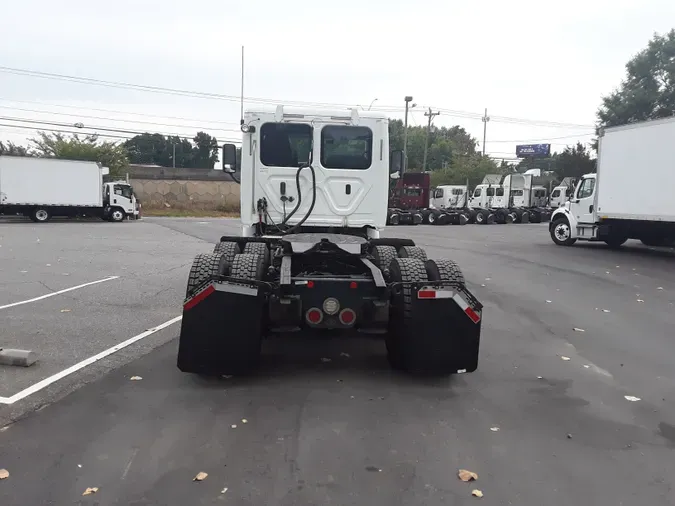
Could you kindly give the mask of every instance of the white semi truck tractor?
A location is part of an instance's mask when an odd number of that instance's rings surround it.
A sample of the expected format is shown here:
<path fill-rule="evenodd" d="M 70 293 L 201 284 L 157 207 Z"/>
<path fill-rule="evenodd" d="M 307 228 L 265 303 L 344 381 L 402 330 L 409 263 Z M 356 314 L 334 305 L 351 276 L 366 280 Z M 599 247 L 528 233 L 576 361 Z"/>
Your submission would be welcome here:
<path fill-rule="evenodd" d="M 183 309 L 177 363 L 182 372 L 211 375 L 252 373 L 260 357 L 262 339 L 297 332 L 379 335 L 384 342 L 391 367 L 415 374 L 452 374 L 473 372 L 477 367 L 483 306 L 468 289 L 459 266 L 450 259 L 432 259 L 410 239 L 379 236 L 387 221 L 389 176 L 402 168 L 402 151 L 389 151 L 388 118 L 384 114 L 364 111 L 296 109 L 279 106 L 273 110 L 255 109 L 245 113 L 242 124 L 241 171 L 241 233 L 222 237 L 211 253 L 197 255 L 190 270 Z M 223 145 L 223 167 L 229 171 L 237 165 L 237 150 L 233 144 Z"/>
<path fill-rule="evenodd" d="M 667 246 L 675 243 L 675 203 L 671 190 L 675 185 L 675 118 L 665 118 L 608 128 L 600 132 L 598 152 L 597 172 L 584 175 L 578 182 L 571 199 L 553 213 L 549 227 L 550 235 L 555 245 L 570 246 L 578 240 L 591 241 L 603 241 L 613 247 L 619 247 L 629 239 L 636 239 L 649 246 Z"/>

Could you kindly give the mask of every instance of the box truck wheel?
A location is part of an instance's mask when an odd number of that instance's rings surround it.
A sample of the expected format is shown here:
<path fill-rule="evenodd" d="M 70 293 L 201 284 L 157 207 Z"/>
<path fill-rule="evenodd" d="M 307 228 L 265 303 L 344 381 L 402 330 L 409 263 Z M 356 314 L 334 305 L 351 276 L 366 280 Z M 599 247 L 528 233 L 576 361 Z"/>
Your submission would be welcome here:
<path fill-rule="evenodd" d="M 571 237 L 571 231 L 569 223 L 567 219 L 563 217 L 564 218 L 558 218 L 550 225 L 550 234 L 552 239 L 555 244 L 563 246 L 572 246 L 577 240 Z"/>
<path fill-rule="evenodd" d="M 124 221 L 126 217 L 126 213 L 120 208 L 113 208 L 110 213 L 110 217 L 111 221 L 116 222 L 120 222 Z"/>
<path fill-rule="evenodd" d="M 44 208 L 36 208 L 31 211 L 30 218 L 33 221 L 37 223 L 43 223 L 49 221 L 51 218 L 51 214 L 48 209 Z"/>

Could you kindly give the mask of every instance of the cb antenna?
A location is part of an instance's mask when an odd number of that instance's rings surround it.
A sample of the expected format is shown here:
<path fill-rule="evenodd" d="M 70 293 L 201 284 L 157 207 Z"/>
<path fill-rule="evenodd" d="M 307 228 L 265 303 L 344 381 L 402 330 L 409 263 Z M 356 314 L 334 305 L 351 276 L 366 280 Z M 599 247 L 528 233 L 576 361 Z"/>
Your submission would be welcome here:
<path fill-rule="evenodd" d="M 244 125 L 244 47 L 242 44 L 241 51 L 241 87 L 240 108 L 240 125 Z"/>

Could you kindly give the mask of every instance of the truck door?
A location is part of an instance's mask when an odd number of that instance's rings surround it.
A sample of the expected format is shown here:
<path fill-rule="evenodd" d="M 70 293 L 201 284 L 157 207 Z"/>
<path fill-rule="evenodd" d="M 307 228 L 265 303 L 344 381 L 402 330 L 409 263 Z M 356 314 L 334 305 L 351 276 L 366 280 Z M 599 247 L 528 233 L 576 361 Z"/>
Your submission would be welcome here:
<path fill-rule="evenodd" d="M 437 208 L 443 208 L 444 206 L 443 197 L 444 199 L 444 189 L 442 188 L 436 188 L 433 192 L 433 196 L 430 203 L 430 207 Z"/>
<path fill-rule="evenodd" d="M 594 197 L 595 183 L 595 177 L 589 177 L 582 180 L 578 187 L 575 201 L 571 211 L 576 217 L 579 223 L 594 223 L 595 221 Z"/>
<path fill-rule="evenodd" d="M 482 188 L 481 186 L 477 186 L 474 191 L 473 194 L 469 200 L 468 204 L 470 208 L 476 208 L 483 207 L 482 204 Z"/>

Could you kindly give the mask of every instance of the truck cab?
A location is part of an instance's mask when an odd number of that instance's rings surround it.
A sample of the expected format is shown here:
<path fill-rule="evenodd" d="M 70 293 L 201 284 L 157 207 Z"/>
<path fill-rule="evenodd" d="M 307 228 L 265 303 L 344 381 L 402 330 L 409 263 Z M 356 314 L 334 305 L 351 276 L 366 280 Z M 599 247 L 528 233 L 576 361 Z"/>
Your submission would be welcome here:
<path fill-rule="evenodd" d="M 133 187 L 125 181 L 115 181 L 103 184 L 103 203 L 105 211 L 105 215 L 112 221 L 123 221 L 127 216 L 137 220 L 140 211 L 138 203 L 133 191 Z"/>
<path fill-rule="evenodd" d="M 468 190 L 467 185 L 440 185 L 434 189 L 430 200 L 429 207 L 437 209 L 461 209 L 465 208 L 467 204 Z"/>

